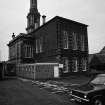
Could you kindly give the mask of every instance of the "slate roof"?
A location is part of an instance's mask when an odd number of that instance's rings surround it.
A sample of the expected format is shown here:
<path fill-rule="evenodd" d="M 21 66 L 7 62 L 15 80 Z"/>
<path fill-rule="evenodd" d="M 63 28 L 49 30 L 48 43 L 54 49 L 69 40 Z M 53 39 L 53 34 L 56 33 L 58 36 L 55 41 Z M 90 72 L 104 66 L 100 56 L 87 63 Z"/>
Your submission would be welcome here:
<path fill-rule="evenodd" d="M 98 54 L 96 55 L 97 59 L 101 62 L 99 63 L 105 64 L 105 54 Z"/>
<path fill-rule="evenodd" d="M 89 55 L 89 64 L 92 65 L 100 65 L 105 64 L 105 54 L 103 54 L 97 53 L 99 54 L 95 54 Z"/>
<path fill-rule="evenodd" d="M 98 53 L 102 54 L 105 54 L 105 47 L 103 47 L 103 49 Z"/>

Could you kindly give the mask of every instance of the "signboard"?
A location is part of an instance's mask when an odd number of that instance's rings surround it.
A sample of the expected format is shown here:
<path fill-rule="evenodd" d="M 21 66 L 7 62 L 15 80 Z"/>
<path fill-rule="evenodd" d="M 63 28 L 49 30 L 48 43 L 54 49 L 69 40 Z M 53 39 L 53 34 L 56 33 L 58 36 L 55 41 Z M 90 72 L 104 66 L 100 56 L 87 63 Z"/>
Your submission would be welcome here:
<path fill-rule="evenodd" d="M 59 67 L 58 66 L 54 66 L 54 78 L 58 78 L 59 76 Z"/>
<path fill-rule="evenodd" d="M 63 64 L 59 64 L 59 68 L 63 68 Z"/>

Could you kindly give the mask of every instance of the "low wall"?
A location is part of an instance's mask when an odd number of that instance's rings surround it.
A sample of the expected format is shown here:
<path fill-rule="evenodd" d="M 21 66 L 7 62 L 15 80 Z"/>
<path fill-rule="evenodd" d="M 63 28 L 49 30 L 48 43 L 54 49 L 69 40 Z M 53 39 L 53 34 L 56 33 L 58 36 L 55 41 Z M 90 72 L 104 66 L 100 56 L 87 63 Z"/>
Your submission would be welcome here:
<path fill-rule="evenodd" d="M 57 63 L 37 63 L 33 64 L 18 64 L 16 68 L 16 72 L 17 76 L 19 76 L 24 78 L 35 79 L 33 80 L 38 79 L 48 79 L 59 78 L 59 64 Z"/>

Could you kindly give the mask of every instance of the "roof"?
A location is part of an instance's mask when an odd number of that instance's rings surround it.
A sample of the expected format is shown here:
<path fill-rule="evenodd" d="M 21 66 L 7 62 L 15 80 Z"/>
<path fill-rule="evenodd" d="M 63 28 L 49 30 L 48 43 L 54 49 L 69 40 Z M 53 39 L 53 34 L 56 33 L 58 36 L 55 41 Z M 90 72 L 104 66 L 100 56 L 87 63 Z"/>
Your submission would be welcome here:
<path fill-rule="evenodd" d="M 33 33 L 40 29 L 41 28 L 45 26 L 51 22 L 57 19 L 60 19 L 64 21 L 71 22 L 75 24 L 81 25 L 87 27 L 88 25 L 75 21 L 62 17 L 58 16 L 56 16 L 50 20 L 38 28 L 31 33 Z"/>
<path fill-rule="evenodd" d="M 64 21 L 71 22 L 75 24 L 77 24 L 87 27 L 88 25 L 75 21 L 65 18 L 58 16 L 56 16 L 41 26 L 37 29 L 30 33 L 31 34 L 34 32 L 35 32 L 41 28 L 45 26 L 56 19 L 60 19 Z M 28 37 L 32 36 L 28 34 L 22 33 L 19 34 L 19 35 L 14 38 L 16 39 L 11 40 L 8 45 L 8 46 L 13 42 L 20 38 L 24 37 Z"/>
<path fill-rule="evenodd" d="M 63 20 L 75 23 L 76 24 L 87 26 L 89 25 L 85 25 L 87 24 L 82 23 L 72 20 L 62 17 L 58 16 L 54 17 L 56 18 L 63 19 Z"/>
<path fill-rule="evenodd" d="M 100 62 L 100 63 L 105 64 L 105 54 L 97 54 L 96 56 Z"/>
<path fill-rule="evenodd" d="M 91 61 L 90 59 L 89 64 L 94 65 L 100 65 L 105 64 L 105 54 L 93 54 L 91 58 L 90 57 Z"/>
<path fill-rule="evenodd" d="M 105 54 L 105 45 L 103 48 L 99 53 L 101 54 Z"/>
<path fill-rule="evenodd" d="M 90 54 L 89 57 L 89 64 L 92 65 L 98 65 L 96 66 L 101 65 L 105 65 L 105 47 L 103 47 L 103 49 L 98 53 L 94 54 Z"/>

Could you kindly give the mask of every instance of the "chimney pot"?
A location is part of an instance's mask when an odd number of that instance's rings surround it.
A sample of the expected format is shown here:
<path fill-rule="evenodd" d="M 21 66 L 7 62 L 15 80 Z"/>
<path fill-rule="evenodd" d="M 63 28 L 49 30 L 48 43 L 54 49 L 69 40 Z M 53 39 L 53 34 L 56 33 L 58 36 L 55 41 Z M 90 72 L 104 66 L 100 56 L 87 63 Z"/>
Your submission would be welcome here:
<path fill-rule="evenodd" d="M 46 22 L 46 16 L 44 15 L 42 16 L 43 22 L 44 25 Z"/>

